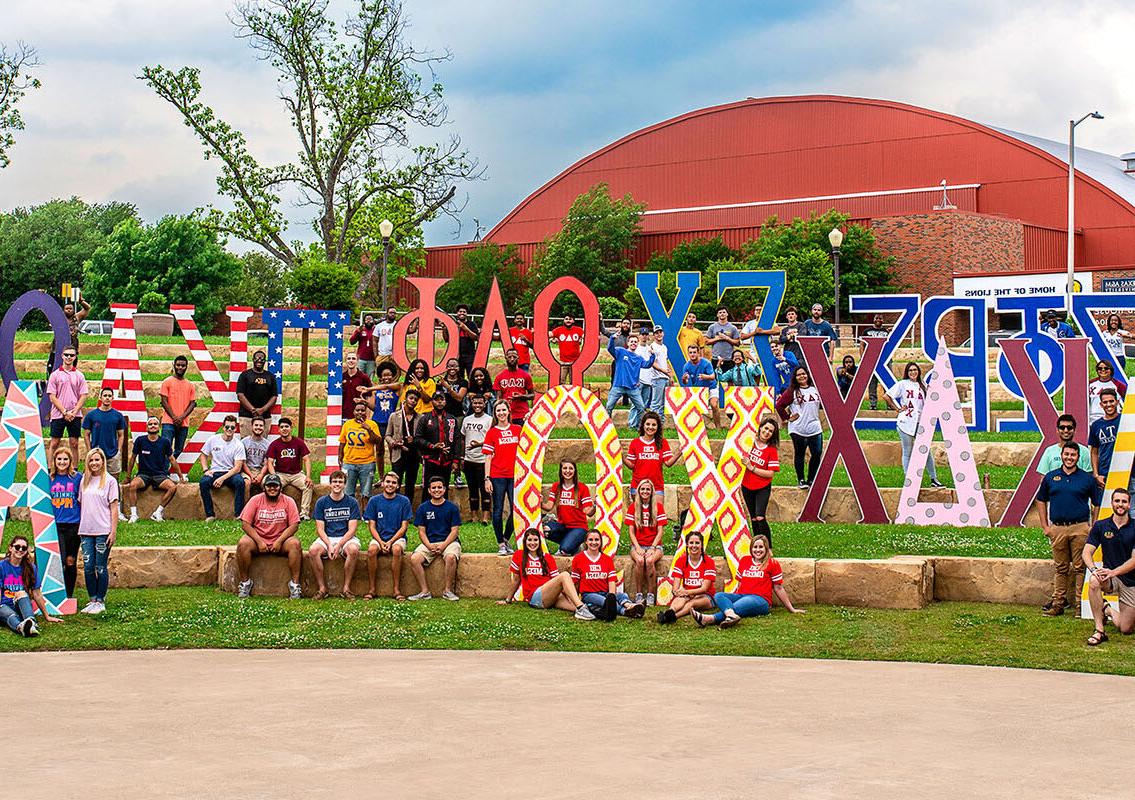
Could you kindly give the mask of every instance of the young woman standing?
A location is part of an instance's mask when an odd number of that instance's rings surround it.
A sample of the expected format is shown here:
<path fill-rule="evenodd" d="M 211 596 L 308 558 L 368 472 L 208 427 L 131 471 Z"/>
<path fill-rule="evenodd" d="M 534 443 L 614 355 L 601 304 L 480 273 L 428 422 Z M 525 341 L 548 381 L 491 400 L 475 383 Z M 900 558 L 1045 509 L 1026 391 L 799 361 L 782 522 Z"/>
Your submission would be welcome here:
<path fill-rule="evenodd" d="M 884 396 L 886 403 L 898 413 L 896 423 L 902 447 L 902 463 L 904 475 L 906 475 L 926 395 L 926 386 L 923 381 L 921 367 L 916 362 L 909 362 L 904 369 L 902 380 L 896 382 Z M 927 453 L 926 469 L 930 484 L 933 488 L 942 488 L 943 484 L 938 481 L 932 453 Z"/>
<path fill-rule="evenodd" d="M 821 456 L 823 441 L 820 417 L 821 400 L 818 390 L 812 385 L 809 373 L 802 365 L 793 370 L 792 382 L 776 401 L 776 409 L 788 423 L 788 429 L 794 448 L 794 465 L 799 488 L 807 489 L 814 480 Z M 804 471 L 806 451 L 810 454 L 808 460 L 807 478 Z"/>
<path fill-rule="evenodd" d="M 50 474 L 51 496 L 60 546 L 66 594 L 68 598 L 73 597 L 77 576 L 77 559 L 80 546 L 79 527 L 81 516 L 80 501 L 82 473 L 74 470 L 71 454 L 69 450 L 60 448 L 55 453 Z"/>
<path fill-rule="evenodd" d="M 769 416 L 761 421 L 754 446 L 745 458 L 746 470 L 742 479 L 742 495 L 751 520 L 753 533 L 764 535 L 771 541 L 771 531 L 766 518 L 767 508 L 771 494 L 771 485 L 774 475 L 780 468 L 778 455 L 779 435 L 779 426 L 775 417 Z"/>
<path fill-rule="evenodd" d="M 514 473 L 521 426 L 511 423 L 511 407 L 508 401 L 500 400 L 493 408 L 494 424 L 485 435 L 481 450 L 485 457 L 485 490 L 492 495 L 492 522 L 498 545 L 498 555 L 510 555 L 513 551 L 510 545 L 514 535 L 513 507 Z M 503 515 L 506 496 L 509 503 L 509 514 L 506 522 Z"/>
<path fill-rule="evenodd" d="M 623 457 L 623 464 L 631 470 L 630 488 L 633 492 L 643 480 L 649 480 L 660 495 L 664 490 L 664 481 L 663 468 L 675 464 L 679 455 L 661 435 L 662 418 L 655 411 L 645 411 L 639 425 L 639 436 L 631 440 Z"/>
<path fill-rule="evenodd" d="M 86 587 L 90 601 L 81 612 L 98 615 L 104 611 L 109 578 L 107 566 L 110 552 L 116 537 L 120 499 L 117 479 L 106 472 L 106 458 L 101 448 L 92 448 L 86 455 L 84 474 L 81 484 L 81 518 L 78 532 L 80 537 L 84 561 L 84 572 Z"/>

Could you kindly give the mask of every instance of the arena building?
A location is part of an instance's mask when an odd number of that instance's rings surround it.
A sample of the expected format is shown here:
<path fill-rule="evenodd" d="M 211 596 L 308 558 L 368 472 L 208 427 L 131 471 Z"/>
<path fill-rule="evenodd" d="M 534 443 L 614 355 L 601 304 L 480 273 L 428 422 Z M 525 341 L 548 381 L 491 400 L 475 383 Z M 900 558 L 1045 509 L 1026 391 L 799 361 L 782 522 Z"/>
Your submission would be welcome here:
<path fill-rule="evenodd" d="M 761 224 L 771 216 L 786 220 L 835 208 L 874 230 L 881 249 L 896 258 L 898 279 L 908 290 L 924 296 L 962 294 L 987 297 L 1008 285 L 1028 292 L 1065 290 L 1067 255 L 1067 145 L 896 102 L 835 96 L 796 96 L 753 99 L 697 110 L 637 131 L 577 161 L 527 197 L 484 237 L 491 242 L 516 245 L 528 264 L 542 242 L 557 231 L 574 197 L 603 181 L 617 197 L 628 194 L 648 207 L 632 263 L 642 267 L 656 251 L 668 251 L 683 240 L 720 236 L 734 248 L 758 234 Z M 1075 265 L 1080 291 L 1135 291 L 1135 153 L 1129 161 L 1077 147 Z M 454 273 L 470 244 L 429 248 L 424 275 L 447 276 Z"/>

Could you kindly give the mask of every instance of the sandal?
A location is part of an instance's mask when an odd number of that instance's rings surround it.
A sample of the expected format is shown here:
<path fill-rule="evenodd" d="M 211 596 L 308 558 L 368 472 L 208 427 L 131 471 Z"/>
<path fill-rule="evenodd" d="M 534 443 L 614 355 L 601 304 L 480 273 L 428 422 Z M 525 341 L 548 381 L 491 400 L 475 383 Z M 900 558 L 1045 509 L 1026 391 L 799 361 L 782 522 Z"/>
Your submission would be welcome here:
<path fill-rule="evenodd" d="M 1105 631 L 1097 630 L 1087 639 L 1087 645 L 1092 646 L 1097 646 L 1102 643 L 1108 641 L 1109 638 Z"/>
<path fill-rule="evenodd" d="M 339 597 L 345 600 L 350 601 L 356 599 L 356 596 L 348 590 L 344 589 L 339 593 Z"/>
<path fill-rule="evenodd" d="M 375 599 L 375 595 L 372 593 L 368 593 L 364 595 L 363 599 L 366 601 L 370 601 Z"/>
<path fill-rule="evenodd" d="M 397 601 L 404 601 L 407 599 L 405 595 L 401 594 L 398 594 L 393 597 Z"/>
<path fill-rule="evenodd" d="M 325 599 L 329 594 L 325 591 L 320 590 L 312 598 L 313 600 L 318 601 Z"/>

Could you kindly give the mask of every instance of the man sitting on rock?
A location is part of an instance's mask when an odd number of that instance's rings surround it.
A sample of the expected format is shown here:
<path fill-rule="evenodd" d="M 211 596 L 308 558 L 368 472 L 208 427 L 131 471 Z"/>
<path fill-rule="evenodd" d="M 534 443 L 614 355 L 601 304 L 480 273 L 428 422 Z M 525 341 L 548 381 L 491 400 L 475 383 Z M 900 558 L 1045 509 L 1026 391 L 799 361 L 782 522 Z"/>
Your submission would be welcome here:
<path fill-rule="evenodd" d="M 445 588 L 443 596 L 446 600 L 455 601 L 460 599 L 454 590 L 458 563 L 462 554 L 459 538 L 461 519 L 458 507 L 453 503 L 445 499 L 446 483 L 443 477 L 434 475 L 428 485 L 429 500 L 418 506 L 414 521 L 418 529 L 420 541 L 411 558 L 411 566 L 419 584 L 419 592 L 408 599 L 413 600 L 423 600 L 432 598 L 424 571 L 439 555 L 443 557 L 445 569 Z"/>
<path fill-rule="evenodd" d="M 287 557 L 291 578 L 288 585 L 290 599 L 299 599 L 301 595 L 300 577 L 303 555 L 302 546 L 296 534 L 299 526 L 299 515 L 295 501 L 282 493 L 282 482 L 277 474 L 269 473 L 263 480 L 263 493 L 255 496 L 247 503 L 241 515 L 242 536 L 237 545 L 238 597 L 245 598 L 250 596 L 253 585 L 250 572 L 253 557 L 264 555 L 283 555 Z"/>

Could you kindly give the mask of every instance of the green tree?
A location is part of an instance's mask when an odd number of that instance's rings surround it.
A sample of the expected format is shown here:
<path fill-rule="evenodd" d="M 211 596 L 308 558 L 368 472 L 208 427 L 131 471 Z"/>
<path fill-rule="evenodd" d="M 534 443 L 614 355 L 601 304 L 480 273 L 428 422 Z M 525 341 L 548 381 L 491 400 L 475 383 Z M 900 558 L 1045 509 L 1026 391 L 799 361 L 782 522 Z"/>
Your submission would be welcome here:
<path fill-rule="evenodd" d="M 426 249 L 418 212 L 412 196 L 407 192 L 400 195 L 383 195 L 374 197 L 360 209 L 353 219 L 347 238 L 350 249 L 345 258 L 345 263 L 362 274 L 355 291 L 355 300 L 360 304 L 365 301 L 376 307 L 381 304 L 381 273 L 383 245 L 380 224 L 385 218 L 393 224 L 388 265 L 388 286 L 392 293 L 400 278 L 416 273 L 426 263 Z"/>
<path fill-rule="evenodd" d="M 92 304 L 94 315 L 106 315 L 111 302 L 144 303 L 149 307 L 156 305 L 154 295 L 164 298 L 166 304 L 192 304 L 196 306 L 195 316 L 199 325 L 211 327 L 214 317 L 223 310 L 228 288 L 240 279 L 241 266 L 239 259 L 224 249 L 214 230 L 204 227 L 196 218 L 168 216 L 153 226 L 145 226 L 132 216 L 119 223 L 103 245 L 99 247 L 85 265 L 84 293 Z"/>
<path fill-rule="evenodd" d="M 539 253 L 529 277 L 529 303 L 545 287 L 560 277 L 573 276 L 585 282 L 598 297 L 622 298 L 631 279 L 630 252 L 641 230 L 641 217 L 646 205 L 634 201 L 629 194 L 620 199 L 612 199 L 607 184 L 601 183 L 578 197 L 571 205 L 560 232 L 548 239 Z M 568 310 L 579 313 L 579 303 L 572 297 L 563 294 L 552 309 L 558 314 Z"/>
<path fill-rule="evenodd" d="M 259 251 L 251 251 L 240 257 L 241 270 L 240 277 L 227 291 L 225 297 L 225 305 L 251 306 L 257 308 L 282 306 L 288 300 L 288 286 L 289 270 L 282 262 Z"/>
<path fill-rule="evenodd" d="M 230 212 L 210 207 L 206 218 L 217 230 L 257 244 L 288 266 L 297 266 L 304 248 L 287 237 L 286 212 L 290 202 L 309 209 L 325 263 L 344 264 L 373 236 L 373 226 L 356 224 L 356 218 L 374 199 L 386 196 L 406 198 L 414 210 L 405 230 L 413 229 L 440 213 L 453 211 L 457 183 L 479 177 L 482 172 L 455 134 L 440 143 L 421 143 L 450 120 L 434 68 L 450 57 L 418 49 L 407 40 L 407 23 L 400 0 L 353 0 L 354 12 L 340 28 L 330 17 L 328 0 L 258 0 L 238 3 L 233 16 L 238 35 L 276 72 L 279 93 L 299 146 L 294 160 L 270 167 L 253 156 L 243 133 L 221 119 L 203 100 L 198 68 L 184 67 L 175 71 L 159 65 L 144 68 L 139 77 L 178 112 L 203 145 L 205 158 L 219 161 L 218 192 L 235 206 Z"/>
<path fill-rule="evenodd" d="M 39 80 L 33 77 L 29 71 L 40 65 L 35 49 L 22 42 L 18 42 L 12 51 L 0 43 L 0 169 L 7 167 L 11 161 L 8 152 L 15 143 L 14 132 L 24 130 L 24 122 L 17 106 L 28 90 L 40 88 L 41 84 Z"/>
<path fill-rule="evenodd" d="M 485 308 L 494 277 L 498 282 L 501 295 L 507 313 L 514 313 L 524 292 L 524 285 L 519 270 L 522 263 L 516 245 L 512 244 L 503 247 L 490 242 L 482 242 L 462 255 L 460 266 L 452 279 L 442 287 L 438 295 L 439 307 L 452 311 L 459 303 L 467 303 L 475 312 L 482 312 Z"/>
<path fill-rule="evenodd" d="M 696 272 L 702 274 L 702 286 L 691 310 L 701 319 L 712 319 L 715 306 L 716 275 L 721 265 L 728 265 L 740 258 L 740 252 L 727 247 L 720 236 L 709 239 L 698 239 L 680 243 L 669 253 L 655 252 L 643 270 L 660 272 L 659 295 L 666 307 L 670 309 L 677 296 L 677 272 Z M 631 316 L 636 319 L 645 318 L 647 314 L 642 297 L 633 282 L 624 293 L 623 299 Z M 730 302 L 738 292 L 729 292 L 725 299 Z"/>
<path fill-rule="evenodd" d="M 128 204 L 89 205 L 77 198 L 54 200 L 35 207 L 19 208 L 0 216 L 0 306 L 7 306 L 19 295 L 31 288 L 40 288 L 56 296 L 62 283 L 69 282 L 81 285 L 83 280 L 83 265 L 106 240 L 118 223 L 126 219 L 137 220 L 135 208 Z"/>
<path fill-rule="evenodd" d="M 329 263 L 323 259 L 322 252 L 314 245 L 303 253 L 300 261 L 291 269 L 288 280 L 294 302 L 301 306 L 315 308 L 355 310 L 354 291 L 357 284 L 357 277 L 351 269 L 343 265 Z"/>

